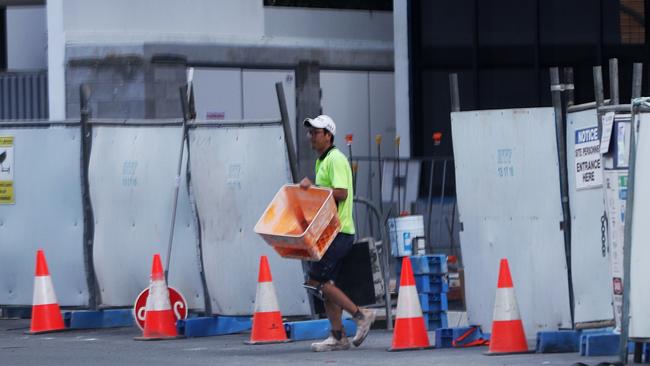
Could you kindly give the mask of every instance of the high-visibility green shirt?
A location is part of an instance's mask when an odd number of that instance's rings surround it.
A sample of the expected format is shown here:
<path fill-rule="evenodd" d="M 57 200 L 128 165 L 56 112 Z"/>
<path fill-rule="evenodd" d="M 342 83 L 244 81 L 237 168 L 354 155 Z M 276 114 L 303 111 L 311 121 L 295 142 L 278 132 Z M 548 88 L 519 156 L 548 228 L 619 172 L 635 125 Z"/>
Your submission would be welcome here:
<path fill-rule="evenodd" d="M 316 160 L 315 170 L 316 174 L 315 182 L 317 186 L 332 188 L 346 189 L 348 194 L 346 200 L 338 202 L 338 216 L 341 223 L 341 232 L 348 234 L 355 234 L 355 228 L 353 218 L 353 200 L 354 194 L 351 168 L 347 157 L 339 150 L 333 146 Z"/>

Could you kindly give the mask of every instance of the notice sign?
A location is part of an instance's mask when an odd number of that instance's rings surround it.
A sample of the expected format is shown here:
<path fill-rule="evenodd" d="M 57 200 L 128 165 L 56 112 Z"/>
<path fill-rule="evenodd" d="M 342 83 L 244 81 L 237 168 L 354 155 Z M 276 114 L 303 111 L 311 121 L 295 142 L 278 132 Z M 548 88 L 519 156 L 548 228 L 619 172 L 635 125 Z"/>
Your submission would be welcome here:
<path fill-rule="evenodd" d="M 15 204 L 13 185 L 14 177 L 14 151 L 13 144 L 14 140 L 13 136 L 0 136 L 0 204 Z"/>
<path fill-rule="evenodd" d="M 600 146 L 598 127 L 593 127 L 575 131 L 575 167 L 576 189 L 588 189 L 602 186 L 602 172 Z"/>

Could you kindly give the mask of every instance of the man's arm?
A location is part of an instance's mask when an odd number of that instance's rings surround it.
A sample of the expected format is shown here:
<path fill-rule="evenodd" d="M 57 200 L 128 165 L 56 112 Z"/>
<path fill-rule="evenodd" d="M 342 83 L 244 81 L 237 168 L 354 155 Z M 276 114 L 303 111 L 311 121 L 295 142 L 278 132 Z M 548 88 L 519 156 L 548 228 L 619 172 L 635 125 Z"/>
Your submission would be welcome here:
<path fill-rule="evenodd" d="M 339 202 L 344 201 L 347 199 L 348 195 L 348 190 L 344 188 L 337 188 L 333 189 L 333 196 L 336 202 Z"/>
<path fill-rule="evenodd" d="M 313 184 L 309 178 L 305 177 L 304 177 L 299 184 L 302 189 L 307 189 L 313 185 Z"/>
<path fill-rule="evenodd" d="M 348 194 L 348 190 L 344 188 L 334 188 L 333 191 L 333 198 L 334 198 L 336 202 L 345 201 L 347 198 Z M 301 180 L 300 185 L 301 188 L 306 189 L 313 185 L 313 184 L 309 178 L 306 177 Z"/>

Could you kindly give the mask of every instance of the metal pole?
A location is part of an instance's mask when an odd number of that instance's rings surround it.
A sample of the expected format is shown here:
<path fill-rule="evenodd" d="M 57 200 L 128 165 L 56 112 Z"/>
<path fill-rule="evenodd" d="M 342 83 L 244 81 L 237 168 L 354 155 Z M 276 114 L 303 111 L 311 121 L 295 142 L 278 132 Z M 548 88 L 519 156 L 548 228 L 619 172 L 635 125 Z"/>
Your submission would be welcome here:
<path fill-rule="evenodd" d="M 451 111 L 456 112 L 460 111 L 459 86 L 458 88 L 458 75 L 455 73 L 451 73 L 449 76 L 450 87 L 451 107 Z"/>
<path fill-rule="evenodd" d="M 83 250 L 84 258 L 84 264 L 86 275 L 86 280 L 89 292 L 89 309 L 96 310 L 101 301 L 101 296 L 98 287 L 93 258 L 94 226 L 94 216 L 90 197 L 89 182 L 89 165 L 92 142 L 92 127 L 88 122 L 91 113 L 89 105 L 90 89 L 87 84 L 82 84 L 79 89 L 80 95 L 80 122 L 81 184 L 82 197 L 84 216 Z"/>
<path fill-rule="evenodd" d="M 282 122 L 289 161 L 290 169 L 292 176 L 293 183 L 297 183 L 300 179 L 298 171 L 298 165 L 295 147 L 288 114 L 283 86 L 282 82 L 276 82 L 275 86 Z"/>
<path fill-rule="evenodd" d="M 634 207 L 634 198 L 636 167 L 636 138 L 635 134 L 636 130 L 636 107 L 633 101 L 631 109 L 630 141 L 628 182 L 624 228 L 624 243 L 623 247 L 624 253 L 623 295 L 623 300 L 621 320 L 621 332 L 619 348 L 619 361 L 627 364 L 628 359 L 627 346 L 629 338 L 629 313 L 630 305 L 629 300 L 631 285 L 631 280 L 630 276 L 631 268 L 631 260 L 632 230 Z"/>
<path fill-rule="evenodd" d="M 383 191 L 382 193 L 383 187 L 383 177 L 381 153 L 381 144 L 382 138 L 380 134 L 375 135 L 375 141 L 377 146 L 378 156 L 378 161 L 379 183 L 379 208 L 381 215 L 381 219 L 383 222 Z"/>
<path fill-rule="evenodd" d="M 403 180 L 404 185 L 402 193 L 402 206 L 404 211 L 412 211 L 405 206 L 407 206 L 406 195 L 408 187 L 407 182 L 408 182 L 409 166 L 410 166 L 409 161 L 405 162 L 405 169 L 404 182 Z"/>
<path fill-rule="evenodd" d="M 189 100 L 188 99 L 187 87 L 183 86 L 179 88 L 179 90 L 181 101 L 181 106 L 183 118 L 181 138 L 180 149 L 175 180 L 175 184 L 173 204 L 167 250 L 166 264 L 165 269 L 165 281 L 168 282 L 168 277 L 171 259 L 173 239 L 175 228 L 176 215 L 181 178 L 182 164 L 186 138 L 187 134 L 187 121 L 189 108 L 188 107 Z"/>
<path fill-rule="evenodd" d="M 456 255 L 454 244 L 454 235 L 455 219 L 457 203 L 457 199 L 455 198 L 454 197 L 453 209 L 452 207 L 451 224 L 449 225 L 450 241 L 450 252 L 452 255 Z"/>
<path fill-rule="evenodd" d="M 443 204 L 445 192 L 446 180 L 447 160 L 444 160 L 443 167 L 442 185 L 441 189 L 441 193 L 439 203 L 440 207 L 439 211 L 440 213 L 438 231 L 438 239 L 439 243 L 440 243 L 442 235 L 441 224 L 442 226 L 443 208 Z"/>
<path fill-rule="evenodd" d="M 602 76 L 602 66 L 594 66 L 592 71 L 593 75 L 594 83 L 594 92 L 596 104 L 598 106 L 604 105 L 603 77 Z"/>
<path fill-rule="evenodd" d="M 435 158 L 432 158 L 430 166 L 429 184 L 428 193 L 428 198 L 427 203 L 428 205 L 427 210 L 428 214 L 427 231 L 428 241 L 427 245 L 429 246 L 429 253 L 433 253 L 432 238 L 431 228 L 432 204 L 432 195 L 433 183 L 435 164 Z"/>
<path fill-rule="evenodd" d="M 632 94 L 632 99 L 640 98 L 642 93 L 643 63 L 633 63 L 633 81 Z"/>
<path fill-rule="evenodd" d="M 396 151 L 396 159 L 397 175 L 396 179 L 397 191 L 397 199 L 398 217 L 401 213 L 401 200 L 400 202 L 401 183 L 400 158 L 399 150 L 400 144 L 400 137 L 399 135 L 395 137 Z"/>
<path fill-rule="evenodd" d="M 452 98 L 451 101 L 451 112 L 459 112 L 460 110 L 459 90 L 458 83 L 457 74 L 450 74 L 450 85 Z M 454 254 L 454 245 L 453 231 L 455 219 L 455 213 L 457 201 L 455 197 L 452 213 L 450 232 L 450 253 Z M 444 163 L 444 170 L 446 174 L 446 169 L 447 159 Z M 443 185 L 445 185 L 446 176 L 443 175 Z M 440 221 L 442 221 L 442 214 L 440 218 Z M 537 56 L 535 61 L 537 64 Z M 440 230 L 439 228 L 439 236 L 440 234 Z"/>
<path fill-rule="evenodd" d="M 563 69 L 565 84 L 566 96 L 567 102 L 567 106 L 570 106 L 574 105 L 574 72 L 572 67 L 565 67 Z"/>
<path fill-rule="evenodd" d="M 563 216 L 562 229 L 564 234 L 565 248 L 565 253 L 567 264 L 567 268 L 570 308 L 571 320 L 573 324 L 574 317 L 574 299 L 572 279 L 571 250 L 571 232 L 570 211 L 568 189 L 566 148 L 565 144 L 566 140 L 565 136 L 564 115 L 564 111 L 562 101 L 562 91 L 563 87 L 560 83 L 559 75 L 559 71 L 557 67 L 550 68 L 550 76 L 552 99 L 555 112 L 556 135 L 556 139 L 559 167 L 561 198 Z"/>
<path fill-rule="evenodd" d="M 618 68 L 618 61 L 615 57 L 609 60 L 610 91 L 610 105 L 619 105 L 619 91 Z"/>

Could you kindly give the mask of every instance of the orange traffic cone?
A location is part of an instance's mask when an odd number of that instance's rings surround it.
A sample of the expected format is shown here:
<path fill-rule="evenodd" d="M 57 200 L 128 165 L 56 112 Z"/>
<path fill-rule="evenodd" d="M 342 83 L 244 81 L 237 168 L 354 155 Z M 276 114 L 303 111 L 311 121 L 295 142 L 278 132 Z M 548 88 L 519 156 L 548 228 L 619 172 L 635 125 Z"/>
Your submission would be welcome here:
<path fill-rule="evenodd" d="M 252 323 L 252 330 L 250 340 L 245 344 L 262 344 L 286 342 L 289 341 L 286 334 L 282 320 L 282 316 L 279 307 L 269 267 L 267 256 L 262 256 L 260 260 L 260 265 L 255 303 L 255 310 Z"/>
<path fill-rule="evenodd" d="M 65 329 L 64 324 L 48 268 L 43 250 L 37 250 L 33 298 L 32 317 L 31 321 L 30 334 L 35 334 L 56 331 Z"/>
<path fill-rule="evenodd" d="M 159 254 L 154 254 L 153 261 L 149 291 L 147 299 L 143 336 L 134 338 L 137 340 L 152 340 L 173 339 L 178 338 L 176 326 L 176 319 L 170 304 L 169 295 L 169 291 L 165 281 L 163 268 Z"/>
<path fill-rule="evenodd" d="M 404 257 L 402 263 L 402 270 L 398 298 L 397 310 L 392 345 L 387 351 L 392 351 L 422 349 L 433 348 L 430 344 L 417 292 L 411 264 L 409 257 Z"/>
<path fill-rule="evenodd" d="M 489 350 L 486 354 L 491 355 L 522 353 L 528 353 L 534 351 L 529 351 L 514 291 L 513 283 L 510 272 L 507 259 L 503 258 L 500 262 L 500 266 L 497 289 L 494 308 L 492 328 Z"/>

